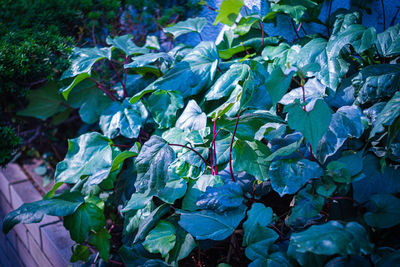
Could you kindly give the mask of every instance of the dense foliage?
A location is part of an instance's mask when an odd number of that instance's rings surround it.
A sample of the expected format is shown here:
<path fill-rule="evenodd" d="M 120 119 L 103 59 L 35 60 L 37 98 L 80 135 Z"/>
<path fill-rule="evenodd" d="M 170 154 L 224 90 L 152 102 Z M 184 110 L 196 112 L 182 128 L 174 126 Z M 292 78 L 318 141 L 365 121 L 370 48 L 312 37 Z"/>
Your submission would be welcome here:
<path fill-rule="evenodd" d="M 40 222 L 44 215 L 63 216 L 65 226 L 76 243 L 71 261 L 116 264 L 121 261 L 128 266 L 172 266 L 185 265 L 212 266 L 297 266 L 395 266 L 399 264 L 400 178 L 400 126 L 400 23 L 380 33 L 361 25 L 359 13 L 340 9 L 329 29 L 329 36 L 307 35 L 290 43 L 280 36 L 269 36 L 263 32 L 263 22 L 270 23 L 279 15 L 288 15 L 297 23 L 315 20 L 319 12 L 318 1 L 271 1 L 271 12 L 264 17 L 252 13 L 235 22 L 244 2 L 240 0 L 223 0 L 216 21 L 232 26 L 224 32 L 222 43 L 202 42 L 193 48 L 180 44 L 166 53 L 161 49 L 157 37 L 149 36 L 143 46 L 137 46 L 130 35 L 107 38 L 107 47 L 75 48 L 71 66 L 61 77 L 65 84 L 59 91 L 55 84 L 49 84 L 31 94 L 30 105 L 20 114 L 45 119 L 71 109 L 78 109 L 82 121 L 100 130 L 87 132 L 68 141 L 68 154 L 56 167 L 54 188 L 40 201 L 26 204 L 6 215 L 2 230 L 7 233 L 15 224 Z M 200 34 L 207 21 L 203 18 L 194 18 L 176 24 L 163 30 L 175 37 L 192 32 Z M 57 189 L 64 183 L 70 185 L 68 190 L 58 194 Z M 90 255 L 95 247 L 98 253 Z"/>

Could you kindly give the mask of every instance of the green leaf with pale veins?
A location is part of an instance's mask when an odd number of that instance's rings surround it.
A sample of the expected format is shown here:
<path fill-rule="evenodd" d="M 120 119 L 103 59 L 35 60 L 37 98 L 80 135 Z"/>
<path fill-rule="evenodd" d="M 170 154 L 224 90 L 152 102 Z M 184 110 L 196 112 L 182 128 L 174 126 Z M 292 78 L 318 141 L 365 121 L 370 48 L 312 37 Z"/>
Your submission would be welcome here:
<path fill-rule="evenodd" d="M 158 124 L 160 128 L 169 128 L 175 125 L 176 119 L 176 114 L 178 110 L 184 107 L 183 99 L 180 93 L 176 91 L 170 91 L 158 90 L 153 92 L 147 100 L 147 104 L 150 111 L 154 119 Z"/>
<path fill-rule="evenodd" d="M 269 176 L 271 182 L 272 188 L 282 196 L 286 194 L 294 194 L 305 184 L 312 178 L 318 178 L 323 175 L 323 170 L 318 163 L 305 159 L 300 160 L 281 160 L 273 161 L 269 166 L 268 176 Z"/>
<path fill-rule="evenodd" d="M 27 224 L 30 223 L 37 223 L 41 221 L 44 215 L 57 216 L 66 216 L 71 214 L 75 212 L 80 205 L 84 202 L 83 196 L 78 192 L 71 192 L 67 191 L 60 195 L 54 197 L 50 199 L 42 200 L 30 203 L 25 203 L 15 210 L 7 214 L 3 221 L 3 232 L 8 233 L 16 224 L 21 223 Z"/>
<path fill-rule="evenodd" d="M 101 230 L 91 234 L 89 239 L 89 243 L 93 245 L 97 248 L 100 257 L 106 261 L 108 261 L 109 256 L 110 252 L 110 242 L 111 236 L 106 228 L 101 229 Z"/>
<path fill-rule="evenodd" d="M 176 39 L 180 36 L 188 33 L 195 32 L 200 34 L 202 30 L 207 23 L 207 19 L 202 17 L 197 17 L 195 18 L 190 18 L 184 21 L 181 21 L 176 24 L 175 25 L 164 28 L 164 32 L 172 34 Z"/>
<path fill-rule="evenodd" d="M 219 60 L 218 52 L 214 43 L 210 42 L 201 42 L 177 64 L 169 70 L 166 74 L 155 81 L 143 90 L 145 91 L 158 89 L 167 91 L 172 90 L 181 92 L 182 96 L 185 98 L 199 93 L 211 85 L 215 75 Z"/>
<path fill-rule="evenodd" d="M 175 151 L 169 146 L 167 142 L 160 137 L 153 135 L 143 146 L 135 161 L 137 172 L 137 179 L 135 183 L 135 187 L 139 193 L 153 194 L 164 188 L 168 180 L 168 166 L 175 160 Z"/>
<path fill-rule="evenodd" d="M 167 221 L 161 220 L 148 234 L 145 239 L 143 243 L 144 248 L 151 253 L 160 253 L 163 258 L 165 258 L 169 252 L 174 248 L 176 241 L 176 232 L 175 228 L 173 224 Z"/>
<path fill-rule="evenodd" d="M 157 36 L 151 35 L 147 35 L 144 47 L 151 50 L 160 50 L 160 45 Z"/>
<path fill-rule="evenodd" d="M 217 16 L 213 24 L 215 25 L 219 22 L 223 24 L 225 24 L 232 27 L 241 9 L 244 5 L 244 1 L 242 0 L 223 0 L 223 2 L 221 3 L 219 11 Z"/>
<path fill-rule="evenodd" d="M 102 113 L 100 117 L 99 125 L 105 136 L 110 138 L 114 138 L 121 135 L 130 138 L 137 138 L 139 134 L 141 128 L 148 116 L 148 112 L 145 106 L 140 102 L 134 104 L 130 104 L 127 99 L 122 103 L 118 102 L 114 102 L 106 109 Z"/>
<path fill-rule="evenodd" d="M 77 138 L 68 141 L 68 151 L 65 159 L 57 164 L 55 175 L 55 182 L 76 183 L 79 181 L 82 176 L 88 176 L 90 180 L 92 177 L 97 179 L 101 177 L 104 179 L 109 175 L 112 165 L 113 157 L 113 151 L 111 146 L 112 142 L 110 139 L 96 132 L 84 134 Z"/>
<path fill-rule="evenodd" d="M 72 254 L 70 260 L 73 263 L 78 261 L 82 261 L 86 262 L 89 260 L 90 252 L 88 247 L 83 245 L 78 244 L 78 245 L 72 247 Z"/>
<path fill-rule="evenodd" d="M 400 113 L 400 92 L 397 92 L 392 98 L 391 100 L 387 102 L 387 103 L 383 109 L 376 117 L 376 119 L 373 126 L 373 129 L 371 130 L 369 138 L 375 137 L 374 136 L 378 133 L 384 131 L 385 127 L 392 125 L 397 117 L 399 117 Z"/>
<path fill-rule="evenodd" d="M 400 33 L 400 23 L 397 24 L 387 29 L 383 32 L 378 34 L 377 37 L 376 43 L 379 54 L 386 57 L 392 57 L 400 55 L 400 41 L 399 37 Z"/>
<path fill-rule="evenodd" d="M 300 132 L 305 136 L 306 140 L 310 143 L 313 150 L 316 151 L 318 143 L 322 137 L 328 129 L 331 119 L 332 115 L 332 111 L 326 103 L 325 101 L 319 99 L 315 103 L 314 107 L 311 111 L 307 112 L 303 110 L 299 104 L 294 104 L 290 106 L 286 106 L 285 109 L 288 113 L 288 118 L 287 120 L 290 127 L 291 128 Z"/>
<path fill-rule="evenodd" d="M 207 117 L 205 113 L 204 113 L 196 102 L 195 100 L 190 100 L 186 106 L 183 112 L 176 122 L 176 127 L 185 130 L 193 131 L 198 130 L 202 130 L 206 127 L 207 121 Z"/>
<path fill-rule="evenodd" d="M 102 230 L 105 226 L 105 217 L 103 211 L 98 207 L 92 203 L 84 203 L 72 214 L 64 217 L 64 227 L 69 230 L 71 239 L 79 243 L 83 243 L 87 238 L 92 230 L 96 232 Z"/>

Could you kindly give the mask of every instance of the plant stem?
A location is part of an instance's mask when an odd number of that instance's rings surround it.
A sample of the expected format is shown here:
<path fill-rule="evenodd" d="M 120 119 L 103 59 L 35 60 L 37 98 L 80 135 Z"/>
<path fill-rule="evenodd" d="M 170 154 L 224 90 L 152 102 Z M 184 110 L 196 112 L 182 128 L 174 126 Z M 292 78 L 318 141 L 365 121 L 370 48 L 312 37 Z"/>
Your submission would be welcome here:
<path fill-rule="evenodd" d="M 120 77 L 118 72 L 116 68 L 112 62 L 113 61 L 109 61 L 111 66 L 113 69 L 117 77 L 117 78 L 121 84 L 121 85 L 123 88 L 124 93 L 124 97 L 127 96 L 127 93 L 125 85 Z"/>
<path fill-rule="evenodd" d="M 265 35 L 264 30 L 264 25 L 262 21 L 260 19 L 260 24 L 262 32 L 262 36 L 261 47 L 260 55 L 262 53 L 264 46 L 264 33 Z"/>
<path fill-rule="evenodd" d="M 217 163 L 216 148 L 215 142 L 216 134 L 216 126 L 217 118 L 214 122 L 213 131 L 213 138 L 211 146 L 212 146 L 213 156 L 213 165 L 215 168 L 214 172 L 216 176 L 217 175 L 218 175 Z"/>
<path fill-rule="evenodd" d="M 208 165 L 206 160 L 205 160 L 201 154 L 192 148 L 185 145 L 175 144 L 169 144 L 167 145 L 173 146 L 177 146 L 181 147 L 186 148 L 196 153 L 201 159 L 205 164 L 206 166 Z"/>
<path fill-rule="evenodd" d="M 247 55 L 250 55 L 248 51 L 243 42 L 241 42 L 241 44 L 244 48 L 245 51 Z"/>
<path fill-rule="evenodd" d="M 114 95 L 102 84 L 95 80 L 94 78 L 90 77 L 91 80 L 96 84 L 98 88 L 102 90 L 104 93 L 114 101 L 118 101 Z"/>
<path fill-rule="evenodd" d="M 230 146 L 229 159 L 229 163 L 231 178 L 233 182 L 235 182 L 234 175 L 233 175 L 232 158 L 232 153 L 233 143 L 237 128 L 241 111 L 240 109 L 238 114 L 234 130 L 232 137 Z"/>
<path fill-rule="evenodd" d="M 295 25 L 293 20 L 292 18 L 291 22 L 293 29 L 295 33 L 295 36 L 292 41 L 293 43 L 296 39 L 296 36 L 299 40 L 300 38 L 300 37 L 298 33 L 298 30 L 296 30 Z"/>

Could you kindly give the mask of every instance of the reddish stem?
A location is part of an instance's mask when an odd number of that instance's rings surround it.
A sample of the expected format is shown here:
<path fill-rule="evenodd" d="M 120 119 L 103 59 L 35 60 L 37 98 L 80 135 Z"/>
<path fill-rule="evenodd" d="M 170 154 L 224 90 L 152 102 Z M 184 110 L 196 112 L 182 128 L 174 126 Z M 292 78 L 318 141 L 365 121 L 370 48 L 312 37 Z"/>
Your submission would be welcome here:
<path fill-rule="evenodd" d="M 207 167 L 207 162 L 200 153 L 195 150 L 194 149 L 184 145 L 176 144 L 169 144 L 167 145 L 173 146 L 177 146 L 185 148 L 190 150 L 196 153 L 202 160 L 205 164 Z"/>
<path fill-rule="evenodd" d="M 121 262 L 120 262 L 109 259 L 109 262 L 112 263 L 119 265 L 125 265 Z"/>
<path fill-rule="evenodd" d="M 109 97 L 114 101 L 118 101 L 114 95 L 102 84 L 95 80 L 94 78 L 90 77 L 90 78 L 96 85 L 99 89 L 100 89 Z"/>
<path fill-rule="evenodd" d="M 213 133 L 212 147 L 213 153 L 213 165 L 215 168 L 214 172 L 216 176 L 217 175 L 218 175 L 217 163 L 216 148 L 215 141 L 217 133 L 216 132 L 216 126 L 217 118 L 214 122 Z"/>
<path fill-rule="evenodd" d="M 127 93 L 125 85 L 120 77 L 118 72 L 116 68 L 112 62 L 113 61 L 109 61 L 111 66 L 115 73 L 117 77 L 117 78 L 121 84 L 121 85 L 123 88 L 124 93 L 124 97 L 128 96 L 127 95 Z"/>
<path fill-rule="evenodd" d="M 229 163 L 231 178 L 233 182 L 235 182 L 234 175 L 233 175 L 232 158 L 232 152 L 234 137 L 235 136 L 238 124 L 241 111 L 240 109 L 238 114 L 233 134 L 231 141 L 230 147 L 229 158 Z"/>
<path fill-rule="evenodd" d="M 223 73 L 219 66 L 217 66 L 217 70 L 222 74 Z"/>

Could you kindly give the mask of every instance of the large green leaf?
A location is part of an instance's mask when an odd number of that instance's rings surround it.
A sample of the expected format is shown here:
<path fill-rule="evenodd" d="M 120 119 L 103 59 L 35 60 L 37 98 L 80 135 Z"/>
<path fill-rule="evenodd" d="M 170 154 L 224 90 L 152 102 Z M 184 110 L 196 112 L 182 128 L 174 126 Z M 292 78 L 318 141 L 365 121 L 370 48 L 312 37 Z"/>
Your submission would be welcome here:
<path fill-rule="evenodd" d="M 144 240 L 147 235 L 152 228 L 159 222 L 161 218 L 170 212 L 171 208 L 171 206 L 167 204 L 162 204 L 162 205 L 153 210 L 148 216 L 143 219 L 141 217 L 141 220 L 139 226 L 138 231 L 135 237 L 134 242 L 135 243 L 141 240 Z"/>
<path fill-rule="evenodd" d="M 146 237 L 143 245 L 149 252 L 154 253 L 160 253 L 163 258 L 167 257 L 168 252 L 174 248 L 176 241 L 176 233 L 175 228 L 173 224 L 167 221 L 161 220 L 155 227 L 155 228 L 150 231 Z"/>
<path fill-rule="evenodd" d="M 192 211 L 198 209 L 197 205 L 196 204 L 198 198 L 206 191 L 207 187 L 215 187 L 224 185 L 223 181 L 220 176 L 206 175 L 202 175 L 195 181 L 191 181 L 188 188 L 187 192 L 183 200 L 182 205 L 182 209 Z"/>
<path fill-rule="evenodd" d="M 308 112 L 304 111 L 299 104 L 294 104 L 290 106 L 286 106 L 285 109 L 288 113 L 288 118 L 287 120 L 290 128 L 294 129 L 302 133 L 306 139 L 311 145 L 314 151 L 316 151 L 318 143 L 322 137 L 328 129 L 331 120 L 332 114 L 331 110 L 324 100 L 317 100 L 312 110 Z"/>
<path fill-rule="evenodd" d="M 276 3 L 271 5 L 271 11 L 277 13 L 283 13 L 289 15 L 298 25 L 302 20 L 302 18 L 304 14 L 307 10 L 309 8 L 314 8 L 318 7 L 318 5 L 315 1 L 311 0 L 281 0 L 279 1 L 273 1 L 278 3 Z"/>
<path fill-rule="evenodd" d="M 219 11 L 214 23 L 215 26 L 218 22 L 231 26 L 233 25 L 241 9 L 244 5 L 244 1 L 242 0 L 223 0 L 223 2 L 221 3 Z"/>
<path fill-rule="evenodd" d="M 222 186 L 216 187 L 207 187 L 206 191 L 198 198 L 196 204 L 201 210 L 207 209 L 216 211 L 222 214 L 224 211 L 231 210 L 238 208 L 243 202 L 243 192 L 241 187 L 237 184 L 233 182 L 229 182 Z"/>
<path fill-rule="evenodd" d="M 268 174 L 268 170 L 270 162 L 265 159 L 270 156 L 270 152 L 268 147 L 259 141 L 255 140 L 254 142 L 243 141 L 239 139 L 234 143 L 232 153 L 233 165 L 234 171 L 238 172 L 241 171 L 245 171 L 250 174 L 254 176 L 257 180 L 262 181 L 267 180 Z"/>
<path fill-rule="evenodd" d="M 360 71 L 352 80 L 353 85 L 355 89 L 355 95 L 357 95 L 356 102 L 363 104 L 370 103 L 374 103 L 378 101 L 384 97 L 391 97 L 397 92 L 400 85 L 400 64 L 379 64 L 377 65 L 373 65 L 367 66 Z"/>
<path fill-rule="evenodd" d="M 400 223 L 400 199 L 390 194 L 378 194 L 372 196 L 368 205 L 368 212 L 364 214 L 364 218 L 367 224 L 372 227 L 385 228 L 389 228 L 394 226 Z"/>
<path fill-rule="evenodd" d="M 372 130 L 371 130 L 369 138 L 375 137 L 374 136 L 378 133 L 384 131 L 384 127 L 392 125 L 397 117 L 399 116 L 400 112 L 400 92 L 396 92 L 394 96 L 392 97 L 390 101 L 387 102 L 382 111 L 377 114 L 375 122 L 374 122 Z"/>
<path fill-rule="evenodd" d="M 34 117 L 43 120 L 45 120 L 54 115 L 67 109 L 62 97 L 58 92 L 58 87 L 56 83 L 52 82 L 48 82 L 42 87 L 38 89 L 31 91 L 28 98 L 29 104 L 24 110 L 18 112 L 17 115 L 24 116 Z"/>
<path fill-rule="evenodd" d="M 109 36 L 107 37 L 106 42 L 108 45 L 112 45 L 113 48 L 116 48 L 122 50 L 127 56 L 131 55 L 144 54 L 148 52 L 148 48 L 140 47 L 136 46 L 132 39 L 134 37 L 130 34 L 126 34 L 128 35 L 119 36 L 114 38 L 112 38 Z"/>
<path fill-rule="evenodd" d="M 176 267 L 180 266 L 178 264 L 179 260 L 186 258 L 196 246 L 196 243 L 193 237 L 183 229 L 174 221 L 174 224 L 176 232 L 175 234 L 176 236 L 176 240 L 174 248 L 170 251 L 168 255 L 165 259 L 165 261 L 174 266 Z"/>
<path fill-rule="evenodd" d="M 245 216 L 246 206 L 242 205 L 237 209 L 220 214 L 210 210 L 204 210 L 191 212 L 181 211 L 175 211 L 181 216 L 179 221 L 179 225 L 192 235 L 198 240 L 212 239 L 213 240 L 222 240 L 226 238 L 233 233 L 236 228 L 240 223 Z"/>
<path fill-rule="evenodd" d="M 141 128 L 148 116 L 148 112 L 144 105 L 140 101 L 134 104 L 130 104 L 127 99 L 122 103 L 114 102 L 106 109 L 102 113 L 100 117 L 99 125 L 105 136 L 110 138 L 114 138 L 120 135 L 124 136 L 128 138 L 137 138 L 139 134 Z"/>
<path fill-rule="evenodd" d="M 372 251 L 373 247 L 369 240 L 367 231 L 359 224 L 355 222 L 350 222 L 344 225 L 336 221 L 330 221 L 321 225 L 314 225 L 302 232 L 292 234 L 289 246 L 289 251 L 292 250 L 302 253 L 309 252 L 322 255 L 332 255 L 336 254 L 345 255 L 354 255 L 368 254 Z"/>
<path fill-rule="evenodd" d="M 78 192 L 71 192 L 67 191 L 67 192 L 49 199 L 36 201 L 31 203 L 25 203 L 15 210 L 7 214 L 3 221 L 3 232 L 8 233 L 16 224 L 21 223 L 27 224 L 28 223 L 37 223 L 41 221 L 44 215 L 57 216 L 66 216 L 71 214 L 75 212 L 78 207 L 84 202 L 83 196 Z"/>
<path fill-rule="evenodd" d="M 333 114 L 328 130 L 322 137 L 318 144 L 318 147 L 316 151 L 316 156 L 321 162 L 325 162 L 328 157 L 335 154 L 343 145 L 346 140 L 350 137 L 360 138 L 364 130 L 361 119 L 362 115 L 362 112 L 360 108 L 356 106 L 342 106 Z"/>
<path fill-rule="evenodd" d="M 160 128 L 169 128 L 175 124 L 176 118 L 176 112 L 184 106 L 183 99 L 179 92 L 173 91 L 169 91 L 159 90 L 154 92 L 153 92 L 147 100 L 147 104 L 152 115 L 154 119 L 158 124 Z"/>
<path fill-rule="evenodd" d="M 310 78 L 304 85 L 304 95 L 305 101 L 307 104 L 307 109 L 315 101 L 318 99 L 323 99 L 325 96 L 326 87 L 319 82 L 316 78 Z M 283 96 L 280 100 L 279 103 L 286 105 L 292 104 L 297 99 L 303 101 L 303 88 L 299 87 L 294 89 L 293 89 L 288 93 Z"/>
<path fill-rule="evenodd" d="M 79 181 L 82 176 L 88 176 L 89 178 L 100 179 L 105 179 L 109 174 L 112 166 L 113 156 L 113 150 L 111 146 L 112 142 L 110 139 L 96 132 L 84 134 L 79 137 L 68 141 L 68 151 L 65 159 L 57 164 L 55 175 L 55 182 L 76 183 Z"/>
<path fill-rule="evenodd" d="M 273 213 L 270 207 L 266 208 L 263 204 L 258 203 L 254 203 L 251 208 L 247 213 L 247 220 L 243 224 L 244 234 L 243 241 L 243 245 L 247 246 L 245 252 L 246 256 L 251 260 L 255 260 L 258 258 L 266 259 L 268 256 L 268 249 L 279 237 L 277 233 L 267 227 L 272 221 L 272 217 Z"/>
<path fill-rule="evenodd" d="M 91 75 L 91 70 L 94 64 L 98 61 L 102 59 L 111 59 L 111 54 L 112 50 L 110 47 L 100 48 L 95 47 L 93 48 L 74 48 L 74 57 L 69 68 L 63 74 L 61 78 L 62 79 L 70 78 L 75 77 L 73 82 L 67 87 L 62 89 L 62 95 L 67 99 L 70 92 L 77 84 Z"/>
<path fill-rule="evenodd" d="M 206 115 L 201 109 L 198 105 L 195 100 L 190 100 L 186 106 L 183 112 L 176 122 L 176 127 L 177 127 L 183 130 L 195 131 L 196 130 L 202 130 L 206 127 L 207 121 L 207 117 Z"/>
<path fill-rule="evenodd" d="M 305 159 L 300 160 L 280 160 L 274 161 L 270 164 L 268 174 L 269 178 L 271 182 L 272 188 L 282 196 L 286 194 L 291 194 L 295 193 L 305 184 L 312 178 L 318 178 L 323 175 L 323 171 L 319 164 L 315 162 Z"/>
<path fill-rule="evenodd" d="M 79 206 L 79 208 L 72 214 L 64 217 L 64 227 L 70 231 L 71 239 L 79 243 L 83 243 L 87 238 L 91 230 L 97 232 L 102 230 L 105 226 L 105 217 L 103 211 L 93 203 L 87 203 L 87 202 Z"/>
<path fill-rule="evenodd" d="M 265 85 L 274 105 L 276 105 L 286 93 L 291 83 L 294 72 L 292 72 L 287 75 L 285 75 L 280 67 L 278 67 L 273 70 L 267 80 Z"/>
<path fill-rule="evenodd" d="M 184 59 L 168 71 L 165 75 L 161 77 L 144 89 L 145 90 L 154 90 L 159 89 L 167 91 L 172 90 L 179 91 L 184 98 L 200 93 L 204 89 L 210 86 L 214 78 L 219 59 L 218 53 L 215 44 L 211 42 L 202 42 L 197 46 L 188 54 L 184 58 Z"/>
<path fill-rule="evenodd" d="M 175 151 L 169 146 L 167 142 L 160 137 L 153 135 L 143 146 L 135 161 L 137 172 L 137 178 L 135 185 L 137 192 L 146 194 L 155 193 L 164 188 L 168 180 L 168 167 L 175 158 Z"/>
<path fill-rule="evenodd" d="M 363 162 L 363 168 L 362 173 L 365 177 L 363 179 L 352 182 L 354 194 L 353 195 L 354 199 L 360 203 L 368 201 L 373 194 L 400 193 L 400 180 L 397 178 L 400 177 L 400 170 L 392 166 L 386 166 L 381 172 L 381 167 L 379 159 L 375 155 L 369 153 L 364 157 Z"/>
<path fill-rule="evenodd" d="M 237 128 L 236 135 L 239 139 L 247 140 L 249 141 L 253 141 L 256 133 L 259 129 L 267 123 L 273 122 L 280 123 L 284 123 L 284 121 L 279 117 L 275 115 L 270 112 L 265 111 L 261 111 L 256 113 L 250 113 L 244 114 L 240 116 Z M 236 124 L 237 118 L 224 117 L 218 120 L 217 126 L 229 132 L 233 133 Z"/>
<path fill-rule="evenodd" d="M 165 64 L 169 65 L 173 62 L 173 58 L 167 53 L 161 52 L 159 53 L 150 53 L 134 57 L 132 57 L 132 62 L 124 65 L 125 70 L 126 69 L 130 69 L 141 68 L 143 67 L 152 65 L 156 69 L 155 72 L 159 74 L 159 70 L 157 66 L 153 65 L 155 64 L 159 65 L 161 69 L 162 64 L 167 63 Z"/>
<path fill-rule="evenodd" d="M 397 24 L 389 28 L 385 31 L 381 33 L 378 34 L 376 42 L 378 51 L 380 55 L 387 57 L 391 57 L 400 55 L 400 41 L 398 37 L 400 34 L 400 23 Z"/>
<path fill-rule="evenodd" d="M 198 17 L 194 18 L 190 18 L 184 21 L 181 21 L 176 24 L 175 25 L 164 28 L 164 32 L 172 34 L 175 38 L 188 33 L 195 32 L 200 34 L 200 33 L 204 27 L 207 23 L 207 19 L 202 17 Z"/>
<path fill-rule="evenodd" d="M 99 256 L 105 260 L 108 261 L 108 259 L 110 251 L 110 242 L 111 236 L 106 228 L 101 229 L 101 230 L 91 234 L 89 239 L 89 243 L 95 246 L 99 252 Z"/>

